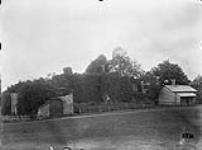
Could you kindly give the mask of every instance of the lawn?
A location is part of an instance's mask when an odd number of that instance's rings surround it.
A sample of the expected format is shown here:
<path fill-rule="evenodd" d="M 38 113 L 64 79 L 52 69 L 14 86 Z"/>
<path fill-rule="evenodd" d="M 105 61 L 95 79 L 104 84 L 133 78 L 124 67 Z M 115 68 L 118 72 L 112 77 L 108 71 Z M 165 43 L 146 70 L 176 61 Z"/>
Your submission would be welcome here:
<path fill-rule="evenodd" d="M 63 119 L 17 123 L 4 123 L 3 140 L 4 150 L 46 150 L 51 143 L 56 147 L 56 150 L 58 150 L 67 144 L 71 146 L 76 150 L 83 147 L 86 150 L 131 150 L 135 149 L 140 150 L 172 150 L 183 149 L 182 146 L 178 146 L 183 128 L 188 128 L 194 135 L 194 139 L 189 143 L 197 148 L 202 147 L 201 129 L 202 119 L 202 106 L 195 107 L 171 108 L 166 108 L 144 111 L 139 110 L 137 111 L 117 113 L 109 113 L 105 115 L 98 115 L 95 117 L 79 117 Z"/>

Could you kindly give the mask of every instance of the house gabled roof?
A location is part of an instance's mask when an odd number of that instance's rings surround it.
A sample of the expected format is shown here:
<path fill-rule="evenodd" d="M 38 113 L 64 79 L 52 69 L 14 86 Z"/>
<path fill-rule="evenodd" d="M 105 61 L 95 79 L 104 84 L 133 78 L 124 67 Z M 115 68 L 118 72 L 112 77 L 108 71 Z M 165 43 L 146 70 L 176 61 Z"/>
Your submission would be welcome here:
<path fill-rule="evenodd" d="M 190 86 L 188 85 L 166 85 L 165 87 L 172 91 L 173 92 L 197 92 L 197 90 L 196 90 Z"/>

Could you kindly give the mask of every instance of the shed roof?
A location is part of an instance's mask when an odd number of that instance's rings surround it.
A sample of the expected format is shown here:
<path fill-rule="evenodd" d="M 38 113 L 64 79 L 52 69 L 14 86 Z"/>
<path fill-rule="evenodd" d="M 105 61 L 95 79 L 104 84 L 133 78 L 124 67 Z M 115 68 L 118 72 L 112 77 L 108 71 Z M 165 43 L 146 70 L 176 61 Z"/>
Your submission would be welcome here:
<path fill-rule="evenodd" d="M 166 89 L 167 88 L 173 92 L 197 92 L 197 90 L 196 90 L 190 86 L 188 85 L 166 85 Z"/>
<path fill-rule="evenodd" d="M 196 97 L 196 94 L 192 93 L 180 93 L 176 94 L 179 95 L 181 97 Z"/>

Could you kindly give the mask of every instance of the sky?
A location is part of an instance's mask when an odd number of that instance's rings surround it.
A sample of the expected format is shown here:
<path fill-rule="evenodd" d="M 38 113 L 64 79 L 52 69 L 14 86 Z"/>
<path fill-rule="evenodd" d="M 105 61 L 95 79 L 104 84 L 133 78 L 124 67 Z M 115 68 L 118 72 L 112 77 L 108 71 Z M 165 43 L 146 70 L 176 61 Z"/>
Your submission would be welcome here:
<path fill-rule="evenodd" d="M 100 54 L 104 54 L 109 59 L 111 59 L 112 51 L 117 47 L 121 47 L 126 50 L 129 56 L 141 64 L 143 69 L 147 71 L 165 60 L 168 60 L 172 63 L 178 63 L 191 80 L 199 74 L 202 74 L 202 13 L 202 2 L 198 0 L 105 0 L 101 2 L 97 0 L 62 0 L 58 1 L 54 0 L 3 0 L 0 9 L 0 39 L 2 42 L 2 49 L 0 53 L 0 67 L 2 82 L 2 89 L 6 89 L 7 86 L 17 83 L 19 81 L 30 80 L 42 77 L 46 77 L 48 73 L 53 73 L 60 74 L 63 67 L 71 66 L 74 72 L 84 72 L 88 64 Z"/>

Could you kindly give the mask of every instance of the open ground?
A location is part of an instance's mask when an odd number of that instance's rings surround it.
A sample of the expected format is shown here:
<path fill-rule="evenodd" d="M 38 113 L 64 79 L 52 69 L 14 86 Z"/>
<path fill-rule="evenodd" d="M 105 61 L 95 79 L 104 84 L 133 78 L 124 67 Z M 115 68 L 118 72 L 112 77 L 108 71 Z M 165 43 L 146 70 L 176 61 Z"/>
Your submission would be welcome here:
<path fill-rule="evenodd" d="M 58 150 L 62 150 L 63 146 L 67 145 L 71 146 L 74 150 L 78 150 L 83 147 L 86 150 L 172 150 L 193 149 L 198 150 L 202 149 L 202 139 L 201 135 L 202 131 L 202 106 L 193 106 L 189 107 L 163 108 L 144 110 L 137 110 L 122 112 L 116 112 L 92 115 L 86 115 L 67 118 L 47 120 L 27 122 L 9 123 L 4 123 L 3 128 L 3 148 L 6 150 L 48 150 L 48 145 L 53 145 Z M 194 134 L 194 138 L 190 140 L 187 145 L 180 146 L 179 142 L 181 139 L 181 134 L 184 128 L 189 129 Z"/>

